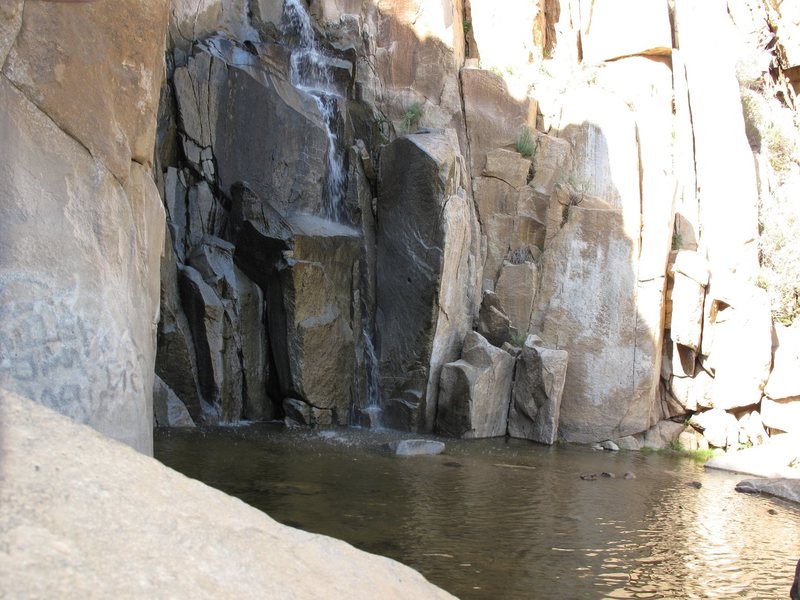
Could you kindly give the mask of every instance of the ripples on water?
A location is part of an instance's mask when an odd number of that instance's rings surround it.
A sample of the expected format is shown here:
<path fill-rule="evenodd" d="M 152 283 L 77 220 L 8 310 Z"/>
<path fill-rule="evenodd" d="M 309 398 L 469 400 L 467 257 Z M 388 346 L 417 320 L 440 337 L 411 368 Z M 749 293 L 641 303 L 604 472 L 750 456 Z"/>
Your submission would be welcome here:
<path fill-rule="evenodd" d="M 445 455 L 407 458 L 393 457 L 380 446 L 400 434 L 350 430 L 320 432 L 284 431 L 279 426 L 256 426 L 198 431 L 156 431 L 156 457 L 169 466 L 244 500 L 285 524 L 343 539 L 364 550 L 392 557 L 421 571 L 429 580 L 462 598 L 557 599 L 582 598 L 787 598 L 800 548 L 800 509 L 770 498 L 738 494 L 733 487 L 743 476 L 708 471 L 690 460 L 635 452 L 597 452 L 581 447 L 550 448 L 514 440 L 448 441 Z M 619 477 L 584 481 L 579 474 L 613 472 Z M 622 473 L 634 472 L 637 479 L 623 480 Z M 699 490 L 688 484 L 701 481 Z"/>

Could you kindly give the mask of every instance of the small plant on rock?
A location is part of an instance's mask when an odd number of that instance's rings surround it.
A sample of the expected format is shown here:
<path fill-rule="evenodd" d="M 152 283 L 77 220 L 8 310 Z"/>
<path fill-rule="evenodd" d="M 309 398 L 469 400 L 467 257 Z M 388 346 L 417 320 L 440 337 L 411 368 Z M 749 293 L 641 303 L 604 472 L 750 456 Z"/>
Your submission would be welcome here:
<path fill-rule="evenodd" d="M 533 156 L 535 149 L 535 140 L 530 128 L 526 125 L 522 129 L 518 135 L 516 142 L 516 149 L 523 157 L 528 158 Z"/>
<path fill-rule="evenodd" d="M 402 117 L 403 124 L 406 131 L 410 131 L 412 127 L 414 127 L 418 125 L 423 115 L 423 110 L 421 104 L 418 102 L 413 102 L 405 112 Z"/>

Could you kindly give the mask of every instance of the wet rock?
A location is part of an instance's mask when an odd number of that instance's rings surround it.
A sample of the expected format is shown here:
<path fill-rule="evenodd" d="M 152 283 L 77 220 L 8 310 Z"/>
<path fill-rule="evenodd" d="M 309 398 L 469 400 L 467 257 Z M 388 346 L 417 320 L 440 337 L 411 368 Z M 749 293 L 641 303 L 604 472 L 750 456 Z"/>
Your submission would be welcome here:
<path fill-rule="evenodd" d="M 508 432 L 511 437 L 528 439 L 540 443 L 552 445 L 557 440 L 561 401 L 568 364 L 568 355 L 566 351 L 531 347 L 526 344 L 517 360 L 513 393 L 508 419 Z"/>
<path fill-rule="evenodd" d="M 636 479 L 636 477 L 634 473 L 630 472 L 626 472 L 623 476 L 623 477 L 625 480 L 629 480 Z"/>
<path fill-rule="evenodd" d="M 179 428 L 196 426 L 185 406 L 174 392 L 157 376 L 154 379 L 153 399 L 155 424 L 159 427 L 174 427 Z"/>
<path fill-rule="evenodd" d="M 584 474 L 580 475 L 581 480 L 592 481 L 597 480 L 598 476 L 594 473 L 590 474 Z"/>
<path fill-rule="evenodd" d="M 453 132 L 431 130 L 397 139 L 382 150 L 378 199 L 377 313 L 376 324 L 382 393 L 384 398 L 402 398 L 407 391 L 418 396 L 414 429 L 432 430 L 434 424 L 441 368 L 445 364 L 458 359 L 464 337 L 470 329 L 477 302 L 479 241 L 477 220 L 464 191 L 464 167 Z"/>
<path fill-rule="evenodd" d="M 445 444 L 439 441 L 422 439 L 406 439 L 390 443 L 389 448 L 395 455 L 402 456 L 412 456 L 435 455 L 441 454 L 445 449 Z"/>
<path fill-rule="evenodd" d="M 688 483 L 687 482 L 687 487 L 691 487 L 697 489 L 703 488 L 702 487 L 702 483 L 698 481 L 692 481 Z"/>
<path fill-rule="evenodd" d="M 492 345 L 476 332 L 471 332 L 465 337 L 461 360 L 446 364 L 441 371 L 440 393 L 437 414 L 437 430 L 446 435 L 467 438 L 498 437 L 506 434 L 508 419 L 508 408 L 515 360 L 506 352 Z"/>
<path fill-rule="evenodd" d="M 614 442 L 610 440 L 608 440 L 601 442 L 600 445 L 604 450 L 615 451 L 619 451 L 620 449 L 618 445 Z"/>
<path fill-rule="evenodd" d="M 614 473 L 608 472 L 602 472 L 600 475 L 601 477 L 606 478 L 616 478 L 616 476 Z"/>

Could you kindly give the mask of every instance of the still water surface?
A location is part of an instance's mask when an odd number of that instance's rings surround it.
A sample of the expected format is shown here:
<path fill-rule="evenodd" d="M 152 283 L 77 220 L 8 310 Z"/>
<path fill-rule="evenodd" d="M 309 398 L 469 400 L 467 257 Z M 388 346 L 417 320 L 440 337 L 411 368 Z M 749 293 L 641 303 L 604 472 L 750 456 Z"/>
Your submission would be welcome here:
<path fill-rule="evenodd" d="M 273 424 L 191 431 L 157 430 L 155 456 L 170 467 L 239 498 L 285 524 L 342 539 L 361 549 L 393 558 L 415 568 L 434 583 L 464 599 L 674 598 L 787 598 L 800 548 L 800 509 L 779 500 L 740 494 L 733 489 L 742 476 L 710 471 L 688 459 L 632 452 L 596 452 L 584 447 L 545 447 L 518 440 L 447 440 L 446 454 L 429 457 L 393 457 L 381 445 L 402 434 L 352 429 L 316 432 L 286 430 Z M 605 471 L 618 477 L 584 481 L 579 475 Z M 621 478 L 629 470 L 636 479 Z"/>

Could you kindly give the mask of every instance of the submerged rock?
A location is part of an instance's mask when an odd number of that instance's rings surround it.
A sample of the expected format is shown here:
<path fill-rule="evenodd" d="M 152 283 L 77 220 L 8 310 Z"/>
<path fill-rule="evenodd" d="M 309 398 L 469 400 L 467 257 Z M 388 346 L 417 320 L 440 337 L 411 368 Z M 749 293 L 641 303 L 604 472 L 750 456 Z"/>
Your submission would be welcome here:
<path fill-rule="evenodd" d="M 389 448 L 395 455 L 402 456 L 410 456 L 437 455 L 442 453 L 445 448 L 445 444 L 439 441 L 422 439 L 406 439 L 390 443 Z"/>
<path fill-rule="evenodd" d="M 783 478 L 761 478 L 759 479 L 748 479 L 740 481 L 736 486 L 736 491 L 747 493 L 761 493 L 782 498 L 796 503 L 800 503 L 800 478 L 795 479 Z"/>

